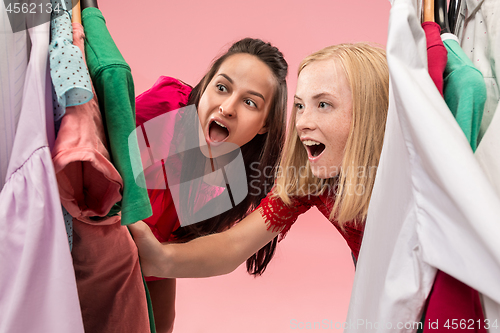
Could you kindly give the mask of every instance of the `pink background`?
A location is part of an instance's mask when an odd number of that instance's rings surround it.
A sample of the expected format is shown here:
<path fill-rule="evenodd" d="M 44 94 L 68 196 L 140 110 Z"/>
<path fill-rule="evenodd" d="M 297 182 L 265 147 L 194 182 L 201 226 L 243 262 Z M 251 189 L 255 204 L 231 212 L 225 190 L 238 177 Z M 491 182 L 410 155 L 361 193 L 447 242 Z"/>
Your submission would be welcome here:
<path fill-rule="evenodd" d="M 294 0 L 214 1 L 101 1 L 99 6 L 105 16 L 109 30 L 125 59 L 130 64 L 135 81 L 136 95 L 148 89 L 160 75 L 174 76 L 194 86 L 200 80 L 214 58 L 228 48 L 231 43 L 243 37 L 261 38 L 272 43 L 284 53 L 289 65 L 289 107 L 295 90 L 298 63 L 307 55 L 328 45 L 345 42 L 370 41 L 385 46 L 390 5 L 389 0 L 320 0 L 298 1 Z M 176 333 L 202 333 L 291 332 L 304 329 L 307 323 L 321 322 L 324 329 L 341 332 L 338 325 L 345 320 L 354 274 L 354 268 L 348 247 L 336 230 L 315 208 L 299 219 L 285 240 L 278 245 L 277 254 L 262 277 L 254 278 L 246 273 L 243 265 L 230 275 L 204 279 L 178 279 Z"/>

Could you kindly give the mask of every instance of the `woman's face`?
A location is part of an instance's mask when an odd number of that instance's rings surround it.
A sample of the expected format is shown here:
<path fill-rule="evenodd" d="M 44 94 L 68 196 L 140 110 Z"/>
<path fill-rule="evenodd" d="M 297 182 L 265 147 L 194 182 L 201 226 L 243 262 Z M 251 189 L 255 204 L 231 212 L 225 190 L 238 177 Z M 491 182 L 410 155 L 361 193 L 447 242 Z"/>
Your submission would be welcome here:
<path fill-rule="evenodd" d="M 268 130 L 265 126 L 276 85 L 275 79 L 269 67 L 257 57 L 247 54 L 236 54 L 227 58 L 222 64 L 220 68 L 208 85 L 201 97 L 198 107 L 198 112 L 201 127 L 200 144 L 215 148 L 224 142 L 231 143 L 241 146 L 249 142 L 258 134 L 263 134 Z"/>
<path fill-rule="evenodd" d="M 296 129 L 300 139 L 306 149 L 312 172 L 316 177 L 325 179 L 335 177 L 339 173 L 352 120 L 352 94 L 345 74 L 336 60 L 311 61 L 301 72 L 298 78 L 296 93 L 294 100 L 294 106 L 296 110 Z"/>

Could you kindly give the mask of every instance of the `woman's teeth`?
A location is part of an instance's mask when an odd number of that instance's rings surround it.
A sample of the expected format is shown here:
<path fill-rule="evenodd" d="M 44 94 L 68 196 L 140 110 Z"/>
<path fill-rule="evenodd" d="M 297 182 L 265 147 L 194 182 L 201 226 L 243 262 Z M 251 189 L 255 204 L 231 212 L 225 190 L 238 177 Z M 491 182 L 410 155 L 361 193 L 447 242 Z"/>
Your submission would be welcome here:
<path fill-rule="evenodd" d="M 325 149 L 325 145 L 323 143 L 312 140 L 304 140 L 303 143 L 306 146 L 310 153 L 312 157 L 316 157 L 320 155 L 324 150 Z"/>
<path fill-rule="evenodd" d="M 321 143 L 316 141 L 310 140 L 305 140 L 304 139 L 303 144 L 307 146 L 320 145 Z"/>
<path fill-rule="evenodd" d="M 228 128 L 223 124 L 221 123 L 216 120 L 214 120 L 215 123 L 224 128 Z"/>
<path fill-rule="evenodd" d="M 215 120 L 209 124 L 209 135 L 210 139 L 214 142 L 221 142 L 225 140 L 229 135 L 229 131 L 227 127 L 218 121 Z"/>

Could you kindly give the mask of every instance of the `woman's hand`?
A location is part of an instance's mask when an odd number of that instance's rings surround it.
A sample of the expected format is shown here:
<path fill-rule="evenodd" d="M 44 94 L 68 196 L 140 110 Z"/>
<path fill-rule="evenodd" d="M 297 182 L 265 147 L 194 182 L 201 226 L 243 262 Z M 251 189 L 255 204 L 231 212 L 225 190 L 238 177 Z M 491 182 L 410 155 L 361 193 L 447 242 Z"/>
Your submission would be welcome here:
<path fill-rule="evenodd" d="M 155 238 L 150 229 L 144 222 L 138 222 L 129 226 L 139 250 L 139 254 L 144 275 L 168 278 L 186 278 L 207 277 L 226 274 L 231 272 L 253 254 L 278 235 L 279 231 L 272 231 L 268 230 L 266 223 L 260 212 L 256 210 L 250 214 L 244 219 L 231 228 L 223 232 L 200 237 L 186 243 L 166 243 L 162 244 Z"/>
<path fill-rule="evenodd" d="M 145 222 L 140 221 L 128 226 L 133 236 L 133 238 L 138 248 L 142 271 L 145 277 L 146 276 L 165 277 L 165 271 L 168 267 L 168 254 L 164 245 L 159 242 L 153 234 L 151 230 Z"/>

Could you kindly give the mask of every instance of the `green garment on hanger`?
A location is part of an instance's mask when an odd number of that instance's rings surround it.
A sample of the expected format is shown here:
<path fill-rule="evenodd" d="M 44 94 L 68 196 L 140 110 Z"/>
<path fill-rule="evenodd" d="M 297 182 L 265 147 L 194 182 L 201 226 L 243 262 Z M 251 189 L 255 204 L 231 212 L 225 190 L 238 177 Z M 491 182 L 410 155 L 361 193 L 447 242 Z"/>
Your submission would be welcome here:
<path fill-rule="evenodd" d="M 133 166 L 142 166 L 139 154 L 129 153 L 133 151 L 139 152 L 137 140 L 134 136 L 129 143 L 129 136 L 135 129 L 135 100 L 134 85 L 130 67 L 125 61 L 113 40 L 106 26 L 105 20 L 100 10 L 96 8 L 87 8 L 82 11 L 82 22 L 86 36 L 85 43 L 85 50 L 88 68 L 94 85 L 108 138 L 110 152 L 113 163 L 123 179 L 124 185 L 121 205 L 121 225 L 127 225 L 144 219 L 152 215 L 152 210 L 146 188 L 138 186 L 133 171 Z M 137 181 L 145 184 L 144 176 L 140 176 Z M 117 210 L 115 206 L 108 215 L 116 214 Z"/>
<path fill-rule="evenodd" d="M 448 52 L 448 60 L 445 68 L 444 77 L 444 97 L 445 101 L 470 144 L 473 151 L 477 149 L 477 143 L 486 97 L 486 87 L 482 73 L 475 67 L 460 46 L 458 42 L 452 39 L 446 39 L 443 42 Z"/>

